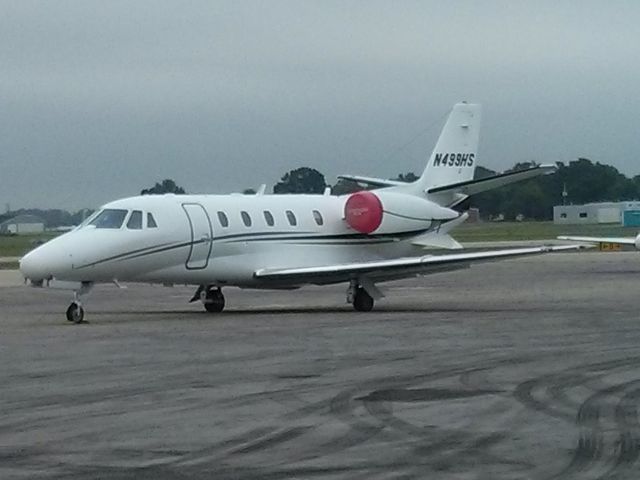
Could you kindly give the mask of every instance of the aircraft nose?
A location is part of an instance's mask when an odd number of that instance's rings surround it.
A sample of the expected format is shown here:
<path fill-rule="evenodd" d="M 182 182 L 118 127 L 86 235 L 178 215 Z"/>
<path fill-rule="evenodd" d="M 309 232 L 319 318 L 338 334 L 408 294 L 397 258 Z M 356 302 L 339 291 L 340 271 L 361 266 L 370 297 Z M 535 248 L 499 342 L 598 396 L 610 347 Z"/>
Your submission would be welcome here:
<path fill-rule="evenodd" d="M 71 266 L 70 256 L 56 248 L 45 244 L 28 253 L 20 259 L 19 266 L 22 275 L 33 282 L 36 282 L 58 276 Z"/>
<path fill-rule="evenodd" d="M 19 262 L 19 268 L 23 276 L 35 282 L 42 280 L 46 277 L 44 265 L 40 257 L 42 256 L 36 251 L 32 251 L 21 258 Z"/>

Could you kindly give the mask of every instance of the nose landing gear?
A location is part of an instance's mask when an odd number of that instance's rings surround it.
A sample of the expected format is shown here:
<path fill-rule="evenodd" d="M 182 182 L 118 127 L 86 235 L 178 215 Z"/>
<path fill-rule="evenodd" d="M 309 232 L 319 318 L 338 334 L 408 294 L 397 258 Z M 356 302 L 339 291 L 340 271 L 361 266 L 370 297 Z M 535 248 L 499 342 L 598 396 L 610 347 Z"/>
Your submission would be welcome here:
<path fill-rule="evenodd" d="M 77 302 L 75 301 L 71 303 L 66 312 L 66 317 L 68 321 L 72 322 L 77 324 L 82 322 L 84 318 L 84 310 L 82 306 Z"/>
<path fill-rule="evenodd" d="M 81 296 L 87 295 L 91 290 L 93 286 L 93 282 L 82 282 L 82 283 L 79 289 L 74 291 L 74 299 L 67 309 L 66 312 L 66 317 L 68 321 L 78 324 L 83 322 L 84 318 L 84 310 L 82 306 Z"/>

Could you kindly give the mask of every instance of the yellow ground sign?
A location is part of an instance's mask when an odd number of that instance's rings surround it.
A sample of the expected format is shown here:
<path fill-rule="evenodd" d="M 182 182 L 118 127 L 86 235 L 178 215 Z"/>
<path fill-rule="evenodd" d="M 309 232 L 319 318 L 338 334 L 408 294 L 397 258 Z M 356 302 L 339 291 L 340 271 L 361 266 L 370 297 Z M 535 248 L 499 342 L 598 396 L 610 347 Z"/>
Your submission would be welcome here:
<path fill-rule="evenodd" d="M 622 249 L 622 245 L 618 243 L 601 242 L 600 244 L 599 242 L 599 247 L 600 251 L 621 251 Z"/>

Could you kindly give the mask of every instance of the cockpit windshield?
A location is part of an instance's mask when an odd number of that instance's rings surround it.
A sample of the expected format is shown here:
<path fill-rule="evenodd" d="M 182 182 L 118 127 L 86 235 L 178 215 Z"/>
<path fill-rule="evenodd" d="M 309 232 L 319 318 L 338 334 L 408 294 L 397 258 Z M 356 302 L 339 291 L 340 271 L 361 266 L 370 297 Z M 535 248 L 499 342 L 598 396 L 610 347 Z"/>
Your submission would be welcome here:
<path fill-rule="evenodd" d="M 93 225 L 97 228 L 120 229 L 128 212 L 127 210 L 121 209 L 104 209 L 96 216 L 89 223 L 89 225 Z"/>
<path fill-rule="evenodd" d="M 77 229 L 78 229 L 90 224 L 100 213 L 100 211 L 96 210 L 83 220 L 76 228 Z"/>

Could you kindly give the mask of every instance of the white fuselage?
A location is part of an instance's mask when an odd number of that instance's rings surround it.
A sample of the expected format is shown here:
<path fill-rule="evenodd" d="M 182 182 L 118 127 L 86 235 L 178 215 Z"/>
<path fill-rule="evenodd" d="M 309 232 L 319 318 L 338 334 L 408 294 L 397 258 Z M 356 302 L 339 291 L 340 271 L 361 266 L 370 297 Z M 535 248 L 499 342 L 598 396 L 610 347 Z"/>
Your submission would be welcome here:
<path fill-rule="evenodd" d="M 27 278 L 85 282 L 131 281 L 204 285 L 234 285 L 252 287 L 279 287 L 273 284 L 263 285 L 253 275 L 260 268 L 282 268 L 358 262 L 419 254 L 421 249 L 411 244 L 411 239 L 428 231 L 434 224 L 432 216 L 426 215 L 414 219 L 401 218 L 390 233 L 366 235 L 353 230 L 343 219 L 346 196 L 314 195 L 233 195 L 158 195 L 134 197 L 111 202 L 100 209 L 127 210 L 122 224 L 116 227 L 104 228 L 88 223 L 43 245 L 25 256 L 21 262 L 21 269 Z M 141 212 L 143 221 L 137 228 L 129 228 L 128 223 L 135 211 Z M 279 285 L 283 287 L 294 287 L 298 285 Z"/>

